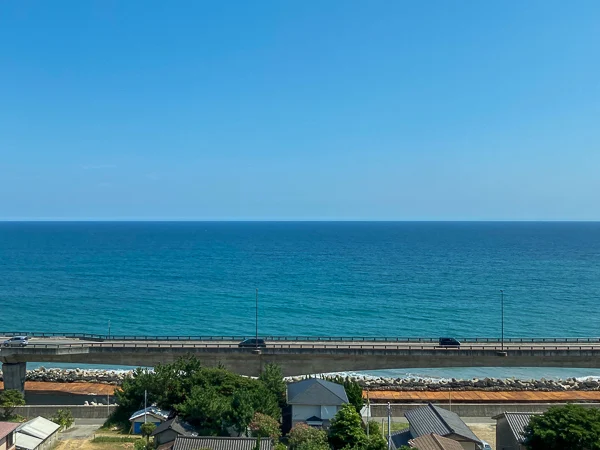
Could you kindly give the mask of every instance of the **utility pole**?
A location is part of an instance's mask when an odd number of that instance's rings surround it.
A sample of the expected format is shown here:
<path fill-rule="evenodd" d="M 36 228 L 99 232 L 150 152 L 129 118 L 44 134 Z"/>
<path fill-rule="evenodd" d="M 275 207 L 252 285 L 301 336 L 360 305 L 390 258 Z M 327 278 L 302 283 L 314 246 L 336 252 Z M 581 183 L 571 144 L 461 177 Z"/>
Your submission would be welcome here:
<path fill-rule="evenodd" d="M 256 313 L 255 320 L 255 343 L 257 351 L 258 349 L 258 288 L 256 288 L 256 295 L 255 300 L 256 298 L 256 302 L 255 315 Z"/>
<path fill-rule="evenodd" d="M 366 434 L 368 438 L 369 436 L 369 432 L 370 432 L 369 428 L 370 416 L 370 406 L 369 391 L 367 387 L 367 415 Z"/>
<path fill-rule="evenodd" d="M 108 323 L 108 337 L 110 340 L 111 332 L 111 322 L 109 318 Z"/>
<path fill-rule="evenodd" d="M 387 432 L 388 440 L 388 450 L 391 450 L 391 405 L 389 401 L 387 405 L 388 413 L 388 434 Z"/>
<path fill-rule="evenodd" d="M 146 423 L 147 419 L 147 390 L 145 390 L 144 395 L 144 423 Z"/>
<path fill-rule="evenodd" d="M 504 290 L 500 290 L 501 296 L 501 350 L 504 351 Z"/>

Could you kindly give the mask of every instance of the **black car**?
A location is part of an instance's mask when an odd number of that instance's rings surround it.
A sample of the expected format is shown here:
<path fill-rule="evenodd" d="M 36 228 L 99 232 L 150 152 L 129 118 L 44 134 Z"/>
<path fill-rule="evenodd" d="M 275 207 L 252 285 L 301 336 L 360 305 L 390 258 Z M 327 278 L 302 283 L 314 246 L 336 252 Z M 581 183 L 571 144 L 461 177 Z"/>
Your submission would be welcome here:
<path fill-rule="evenodd" d="M 240 342 L 238 346 L 244 348 L 262 348 L 266 347 L 266 343 L 264 339 L 257 339 L 251 338 L 253 339 L 245 339 L 244 341 Z"/>
<path fill-rule="evenodd" d="M 449 338 L 447 337 L 445 338 L 439 338 L 439 346 L 444 347 L 460 347 L 460 343 L 457 339 L 453 338 Z"/>

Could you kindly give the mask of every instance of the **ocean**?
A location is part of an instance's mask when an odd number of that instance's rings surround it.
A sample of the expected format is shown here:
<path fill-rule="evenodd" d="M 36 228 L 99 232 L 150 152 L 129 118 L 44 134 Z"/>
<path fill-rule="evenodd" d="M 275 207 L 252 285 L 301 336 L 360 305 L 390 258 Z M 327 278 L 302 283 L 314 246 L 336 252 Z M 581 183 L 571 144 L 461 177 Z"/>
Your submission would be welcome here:
<path fill-rule="evenodd" d="M 505 337 L 591 337 L 600 335 L 600 223 L 470 222 L 1 222 L 0 227 L 0 331 L 81 332 L 107 334 L 109 320 L 112 334 L 169 335 L 254 335 L 255 325 L 255 289 L 259 290 L 259 334 L 297 336 L 499 337 L 501 332 L 501 288 L 504 292 Z M 491 376 L 530 378 L 535 377 L 600 376 L 600 370 L 581 369 L 479 368 L 402 370 L 376 372 L 390 376 L 464 377 Z"/>

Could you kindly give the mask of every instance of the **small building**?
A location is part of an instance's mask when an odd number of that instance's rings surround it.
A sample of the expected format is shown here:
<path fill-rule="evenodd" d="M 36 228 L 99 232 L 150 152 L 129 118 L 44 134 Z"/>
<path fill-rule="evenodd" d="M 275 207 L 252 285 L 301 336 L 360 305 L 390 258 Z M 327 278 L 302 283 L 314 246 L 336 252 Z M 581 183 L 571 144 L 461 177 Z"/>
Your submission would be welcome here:
<path fill-rule="evenodd" d="M 392 444 L 395 445 L 395 442 L 410 436 L 410 440 L 433 434 L 453 440 L 459 443 L 464 450 L 477 450 L 482 444 L 481 440 L 475 435 L 456 413 L 441 408 L 429 403 L 428 405 L 408 411 L 404 414 L 409 423 L 408 433 L 401 433 L 395 434 L 392 438 Z"/>
<path fill-rule="evenodd" d="M 196 450 L 200 449 L 215 450 L 255 450 L 258 439 L 251 437 L 204 437 L 178 436 L 173 444 L 166 444 L 157 448 L 157 450 Z M 274 446 L 273 441 L 268 438 L 261 438 L 260 443 L 260 450 L 273 450 Z"/>
<path fill-rule="evenodd" d="M 320 427 L 327 427 L 330 421 L 336 414 L 343 404 L 349 403 L 347 395 L 343 386 L 339 384 L 317 378 L 311 378 L 297 382 L 287 384 L 287 399 L 288 407 L 284 414 L 284 431 L 288 431 L 295 425 L 299 423 L 305 423 L 311 426 Z"/>
<path fill-rule="evenodd" d="M 141 427 L 145 422 L 149 422 L 154 423 L 157 427 L 164 422 L 169 418 L 170 412 L 162 410 L 155 406 L 151 406 L 144 409 L 137 411 L 131 415 L 129 420 L 132 425 L 132 429 L 134 434 L 141 434 Z"/>
<path fill-rule="evenodd" d="M 58 439 L 59 425 L 47 419 L 40 416 L 22 424 L 17 428 L 16 437 L 16 450 L 48 450 L 54 447 Z"/>
<path fill-rule="evenodd" d="M 524 430 L 533 415 L 539 414 L 540 413 L 520 412 L 505 412 L 493 417 L 496 421 L 496 450 L 525 450 L 524 441 Z"/>
<path fill-rule="evenodd" d="M 432 434 L 421 436 L 417 438 L 408 440 L 409 447 L 418 449 L 419 450 L 463 450 L 462 445 L 458 442 L 454 440 L 442 437 L 436 434 L 432 433 Z"/>
<path fill-rule="evenodd" d="M 0 422 L 0 450 L 15 450 L 15 438 L 16 430 L 19 425 L 18 423 L 4 422 Z"/>
<path fill-rule="evenodd" d="M 166 421 L 159 425 L 154 431 L 151 436 L 154 438 L 155 445 L 158 446 L 173 442 L 180 436 L 186 437 L 191 436 L 197 436 L 197 434 L 193 428 L 187 423 L 181 420 L 177 417 Z"/>

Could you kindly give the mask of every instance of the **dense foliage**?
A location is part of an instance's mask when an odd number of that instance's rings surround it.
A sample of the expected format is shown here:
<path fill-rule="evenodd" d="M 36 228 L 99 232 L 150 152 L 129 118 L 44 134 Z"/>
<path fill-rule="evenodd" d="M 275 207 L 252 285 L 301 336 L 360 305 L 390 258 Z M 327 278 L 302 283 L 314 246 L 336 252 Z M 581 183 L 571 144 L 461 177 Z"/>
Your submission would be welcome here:
<path fill-rule="evenodd" d="M 51 419 L 51 421 L 59 425 L 61 430 L 65 430 L 71 427 L 74 423 L 74 419 L 71 410 L 67 409 L 59 409 Z"/>
<path fill-rule="evenodd" d="M 329 443 L 334 450 L 344 449 L 349 450 L 387 450 L 387 442 L 381 435 L 381 431 L 378 426 L 373 422 L 370 423 L 370 432 L 367 437 L 365 427 L 359 414 L 351 404 L 345 404 L 338 412 L 331 422 L 331 426 L 329 430 Z"/>
<path fill-rule="evenodd" d="M 331 421 L 329 432 L 329 442 L 334 450 L 342 449 L 345 447 L 355 447 L 362 443 L 366 438 L 366 434 L 363 428 L 362 420 L 352 404 L 344 404 Z"/>
<path fill-rule="evenodd" d="M 143 423 L 140 428 L 142 436 L 146 437 L 148 443 L 152 433 L 153 433 L 156 428 L 155 424 L 151 422 L 146 422 L 148 423 Z"/>
<path fill-rule="evenodd" d="M 336 377 L 328 377 L 324 379 L 344 386 L 344 388 L 348 397 L 349 403 L 353 405 L 359 415 L 364 405 L 363 392 L 362 387 L 356 381 L 352 380 L 348 377 L 334 376 Z"/>
<path fill-rule="evenodd" d="M 327 433 L 323 430 L 311 427 L 306 424 L 301 423 L 294 426 L 290 431 L 288 435 L 289 450 L 329 450 L 329 446 L 327 437 Z"/>
<path fill-rule="evenodd" d="M 277 399 L 280 408 L 285 407 L 287 403 L 286 398 L 286 384 L 283 379 L 283 375 L 280 367 L 276 364 L 268 363 L 264 367 L 259 379 L 265 386 Z"/>
<path fill-rule="evenodd" d="M 17 390 L 9 389 L 0 391 L 0 407 L 3 410 L 1 416 L 1 420 L 10 420 L 14 415 L 15 407 L 25 405 L 25 401 L 23 393 Z"/>
<path fill-rule="evenodd" d="M 128 420 L 132 413 L 143 408 L 144 402 L 144 391 L 147 391 L 147 404 L 172 411 L 197 428 L 198 432 L 203 435 L 226 435 L 229 428 L 233 428 L 239 433 L 245 432 L 257 411 L 278 420 L 281 414 L 277 398 L 271 389 L 275 386 L 275 370 L 271 369 L 269 376 L 269 385 L 262 381 L 240 376 L 221 367 L 213 368 L 204 368 L 195 357 L 189 356 L 180 359 L 174 363 L 156 366 L 153 371 L 139 368 L 123 382 L 122 386 L 115 393 L 119 406 L 109 419 L 107 425 L 117 424 L 125 428 L 129 427 Z"/>
<path fill-rule="evenodd" d="M 569 405 L 552 407 L 545 414 L 532 416 L 529 424 L 525 430 L 525 444 L 528 449 L 533 450 L 600 450 L 600 410 L 596 408 L 585 408 L 581 406 L 569 404 Z"/>
<path fill-rule="evenodd" d="M 260 438 L 268 437 L 272 439 L 277 442 L 281 436 L 281 431 L 279 422 L 270 416 L 263 414 L 259 413 L 255 413 L 253 418 L 249 425 L 249 428 L 252 434 L 252 436 Z"/>

